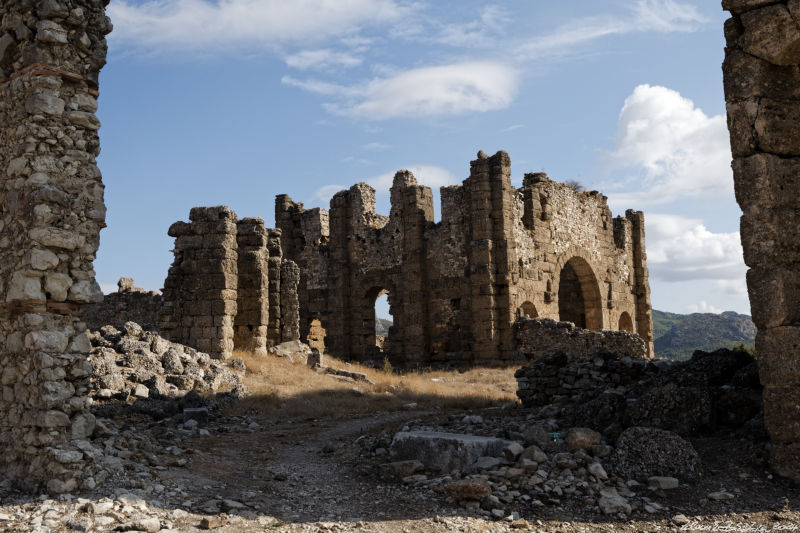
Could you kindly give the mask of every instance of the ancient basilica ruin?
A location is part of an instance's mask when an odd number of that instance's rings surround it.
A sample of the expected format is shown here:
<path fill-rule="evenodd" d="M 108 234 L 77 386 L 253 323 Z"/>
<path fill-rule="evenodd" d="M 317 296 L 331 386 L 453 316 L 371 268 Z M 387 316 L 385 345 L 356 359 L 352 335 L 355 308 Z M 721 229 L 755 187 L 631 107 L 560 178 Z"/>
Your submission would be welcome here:
<path fill-rule="evenodd" d="M 419 185 L 410 171 L 397 172 L 391 191 L 391 211 L 388 217 L 375 213 L 375 189 L 362 182 L 332 197 L 330 209 L 305 209 L 285 195 L 276 197 L 276 229 L 265 229 L 262 219 L 241 219 L 226 207 L 193 208 L 189 223 L 177 222 L 169 230 L 176 239 L 174 263 L 165 282 L 160 331 L 172 339 L 226 359 L 235 348 L 265 352 L 267 347 L 298 338 L 319 350 L 348 359 L 362 361 L 387 356 L 396 365 L 501 363 L 518 357 L 511 325 L 520 316 L 556 318 L 590 330 L 622 330 L 641 335 L 648 355 L 652 355 L 652 326 L 642 212 L 631 211 L 613 219 L 604 196 L 552 181 L 543 173 L 527 174 L 520 190 L 511 185 L 509 156 L 503 151 L 489 157 L 480 152 L 462 186 L 442 187 L 442 221 L 434 224 L 431 188 Z M 376 341 L 375 299 L 387 292 L 394 321 L 384 348 Z"/>

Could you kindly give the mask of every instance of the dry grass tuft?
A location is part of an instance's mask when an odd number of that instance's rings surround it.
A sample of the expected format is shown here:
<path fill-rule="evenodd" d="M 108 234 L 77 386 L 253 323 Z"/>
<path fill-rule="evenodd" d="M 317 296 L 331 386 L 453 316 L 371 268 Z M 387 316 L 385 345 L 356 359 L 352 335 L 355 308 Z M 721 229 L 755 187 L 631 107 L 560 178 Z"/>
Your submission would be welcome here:
<path fill-rule="evenodd" d="M 325 364 L 332 367 L 364 373 L 373 384 L 344 381 L 330 375 L 319 373 L 302 364 L 294 364 L 283 358 L 270 355 L 260 356 L 247 352 L 237 352 L 233 356 L 243 358 L 248 369 L 244 380 L 253 395 L 236 405 L 236 411 L 246 411 L 251 414 L 261 413 L 294 417 L 298 416 L 319 417 L 337 414 L 355 414 L 402 409 L 407 404 L 415 402 L 420 409 L 464 409 L 488 407 L 517 401 L 514 368 L 475 368 L 463 372 L 453 371 L 408 372 L 404 374 L 388 373 L 353 363 L 346 363 L 326 355 Z"/>

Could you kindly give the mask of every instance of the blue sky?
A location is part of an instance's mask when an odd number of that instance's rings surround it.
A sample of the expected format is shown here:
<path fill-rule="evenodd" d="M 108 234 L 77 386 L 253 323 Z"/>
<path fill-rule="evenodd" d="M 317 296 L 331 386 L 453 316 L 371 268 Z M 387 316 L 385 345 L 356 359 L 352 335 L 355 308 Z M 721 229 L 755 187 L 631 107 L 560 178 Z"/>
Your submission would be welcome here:
<path fill-rule="evenodd" d="M 478 150 L 510 152 L 513 179 L 518 185 L 524 172 L 544 171 L 557 180 L 574 179 L 607 195 L 615 216 L 629 207 L 645 211 L 652 300 L 655 309 L 678 312 L 735 310 L 748 313 L 738 229 L 739 211 L 734 201 L 721 72 L 724 15 L 718 3 L 701 0 L 520 1 L 514 2 L 367 0 L 195 0 L 156 1 L 112 0 L 108 12 L 116 29 L 109 37 L 109 61 L 101 75 L 101 168 L 106 186 L 107 220 L 95 265 L 99 282 L 107 292 L 120 276 L 133 276 L 140 287 L 160 289 L 172 258 L 168 226 L 198 205 L 229 205 L 241 216 L 260 216 L 274 226 L 274 196 L 285 192 L 308 207 L 327 206 L 332 193 L 364 180 L 378 189 L 378 212 L 388 213 L 388 189 L 393 172 L 406 167 L 434 190 L 438 209 L 438 187 L 463 181 Z"/>

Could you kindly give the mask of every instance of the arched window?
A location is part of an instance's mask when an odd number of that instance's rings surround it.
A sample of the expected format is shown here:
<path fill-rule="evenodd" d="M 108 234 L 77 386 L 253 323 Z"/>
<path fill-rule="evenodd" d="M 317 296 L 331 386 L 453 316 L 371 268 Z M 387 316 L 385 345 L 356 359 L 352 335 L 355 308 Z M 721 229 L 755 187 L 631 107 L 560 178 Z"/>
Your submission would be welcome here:
<path fill-rule="evenodd" d="M 583 259 L 579 257 L 573 257 L 565 264 L 560 273 L 558 296 L 559 320 L 572 322 L 577 326 L 582 328 L 596 330 L 602 329 L 602 311 L 600 291 L 597 279 L 590 265 Z"/>

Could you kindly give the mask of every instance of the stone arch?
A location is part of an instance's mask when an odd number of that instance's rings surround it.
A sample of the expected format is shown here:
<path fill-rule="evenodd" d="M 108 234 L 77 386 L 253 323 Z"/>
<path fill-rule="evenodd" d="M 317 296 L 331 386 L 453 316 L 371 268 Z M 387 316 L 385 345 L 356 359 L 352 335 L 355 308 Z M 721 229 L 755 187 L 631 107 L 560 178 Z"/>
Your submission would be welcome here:
<path fill-rule="evenodd" d="M 529 318 L 535 318 L 539 316 L 536 308 L 534 304 L 530 301 L 526 301 L 522 303 L 518 310 L 518 314 L 523 317 L 526 316 Z"/>
<path fill-rule="evenodd" d="M 391 289 L 383 285 L 375 285 L 366 291 L 363 300 L 362 327 L 361 329 L 363 338 L 364 354 L 367 357 L 381 354 L 388 346 L 389 335 L 387 335 L 385 341 L 381 342 L 376 333 L 376 315 L 375 304 L 378 298 L 383 295 L 387 295 L 389 300 L 390 310 L 392 293 Z"/>
<path fill-rule="evenodd" d="M 634 327 L 632 319 L 628 312 L 623 312 L 620 316 L 619 321 L 619 325 L 618 329 L 621 331 L 626 331 L 634 334 Z"/>
<path fill-rule="evenodd" d="M 558 299 L 559 320 L 573 322 L 578 326 L 586 329 L 599 330 L 603 328 L 602 296 L 597 278 L 591 265 L 587 260 L 579 256 L 573 256 L 568 259 L 559 270 Z"/>

